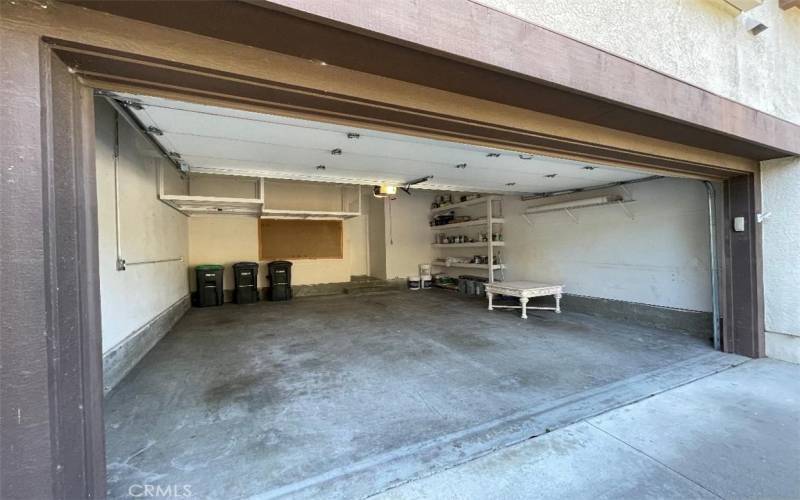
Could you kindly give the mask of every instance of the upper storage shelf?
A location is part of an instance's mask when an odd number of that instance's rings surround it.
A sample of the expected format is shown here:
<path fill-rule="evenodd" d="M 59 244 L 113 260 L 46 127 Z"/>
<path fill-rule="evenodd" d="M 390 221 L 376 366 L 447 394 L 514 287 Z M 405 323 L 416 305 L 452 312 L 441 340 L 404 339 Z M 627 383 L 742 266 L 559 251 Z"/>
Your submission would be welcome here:
<path fill-rule="evenodd" d="M 361 215 L 361 192 L 359 186 L 326 183 L 275 180 L 225 175 L 197 174 L 190 176 L 188 185 L 176 183 L 164 175 L 163 168 L 159 174 L 159 199 L 189 216 L 215 214 L 249 215 L 263 218 L 343 220 Z"/>
<path fill-rule="evenodd" d="M 288 181 L 264 179 L 263 183 L 264 201 L 261 218 L 289 219 L 314 219 L 341 220 L 359 216 L 361 211 L 361 190 L 359 185 L 353 185 L 315 182 Z"/>
<path fill-rule="evenodd" d="M 251 199 L 197 196 L 183 195 L 160 195 L 160 199 L 180 211 L 188 215 L 212 214 L 255 215 L 260 214 L 262 206 L 262 199 Z"/>
<path fill-rule="evenodd" d="M 501 199 L 495 196 L 483 196 L 462 202 L 449 204 L 447 205 L 432 209 L 431 208 L 430 214 L 435 214 L 449 211 L 454 209 L 466 207 L 485 203 L 489 201 L 496 201 Z"/>
<path fill-rule="evenodd" d="M 172 184 L 166 179 L 163 167 L 159 172 L 159 180 L 158 185 L 159 199 L 187 215 L 225 214 L 236 215 L 249 215 L 256 216 L 260 214 L 263 203 L 263 191 L 259 179 L 243 177 L 201 175 L 190 177 L 189 182 L 185 187 Z"/>

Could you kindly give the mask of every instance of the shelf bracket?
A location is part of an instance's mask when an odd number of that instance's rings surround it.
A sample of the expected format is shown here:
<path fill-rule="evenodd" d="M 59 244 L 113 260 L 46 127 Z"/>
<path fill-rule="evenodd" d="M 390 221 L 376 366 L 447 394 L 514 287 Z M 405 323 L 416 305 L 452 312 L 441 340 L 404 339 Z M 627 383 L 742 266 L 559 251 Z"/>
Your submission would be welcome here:
<path fill-rule="evenodd" d="M 568 209 L 564 209 L 564 210 L 574 222 L 574 223 L 579 224 L 580 224 L 580 222 L 578 218 Z"/>
<path fill-rule="evenodd" d="M 528 216 L 528 215 L 523 213 L 522 216 L 527 223 L 532 227 L 535 227 L 533 222 L 532 222 Z"/>
<path fill-rule="evenodd" d="M 624 205 L 623 201 L 617 201 L 618 204 L 622 209 L 630 220 L 635 220 L 635 217 L 633 213 Z"/>

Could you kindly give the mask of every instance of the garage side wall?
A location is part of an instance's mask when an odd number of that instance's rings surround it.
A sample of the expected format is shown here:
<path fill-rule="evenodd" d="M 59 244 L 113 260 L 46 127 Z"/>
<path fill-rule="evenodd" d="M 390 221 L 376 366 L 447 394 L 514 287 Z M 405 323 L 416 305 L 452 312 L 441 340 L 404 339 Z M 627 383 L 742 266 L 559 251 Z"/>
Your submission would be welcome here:
<path fill-rule="evenodd" d="M 800 192 L 800 158 L 796 157 L 763 162 L 761 176 L 762 196 L 762 209 L 764 214 L 769 214 L 762 225 L 766 352 L 767 356 L 800 364 L 800 286 L 800 223 L 797 217 Z"/>
<path fill-rule="evenodd" d="M 506 224 L 503 230 L 506 246 L 501 250 L 508 268 L 506 279 L 524 279 L 565 284 L 565 293 L 598 299 L 611 299 L 613 303 L 598 301 L 595 307 L 601 312 L 613 309 L 634 314 L 637 304 L 700 313 L 689 315 L 694 318 L 684 328 L 711 332 L 711 294 L 707 195 L 703 184 L 699 181 L 678 179 L 661 179 L 627 186 L 630 196 L 617 188 L 607 193 L 622 194 L 636 201 L 625 205 L 633 219 L 618 205 L 586 208 L 572 211 L 578 222 L 562 211 L 527 216 L 533 225 L 520 216 L 524 209 L 541 202 L 522 202 L 518 197 L 507 197 L 504 205 Z M 664 323 L 682 321 L 670 315 L 671 311 L 648 311 L 663 314 Z M 569 298 L 564 307 L 570 309 Z"/>
<path fill-rule="evenodd" d="M 430 263 L 434 256 L 431 244 L 432 240 L 432 234 L 428 223 L 431 204 L 434 200 L 435 193 L 431 191 L 420 190 L 412 191 L 410 197 L 402 192 L 398 194 L 396 199 L 386 203 L 384 211 L 385 219 L 385 237 L 386 271 L 387 279 L 405 278 L 419 275 L 419 263 Z"/>
<path fill-rule="evenodd" d="M 189 307 L 189 293 L 187 280 L 188 226 L 187 218 L 157 199 L 157 166 L 163 161 L 152 146 L 143 139 L 123 118 L 116 119 L 116 112 L 103 99 L 96 99 L 96 154 L 99 260 L 105 386 L 107 390 L 114 386 L 169 329 Z M 118 192 L 115 196 L 115 129 L 119 126 Z M 183 183 L 173 168 L 167 167 L 169 181 L 177 187 Z M 122 258 L 128 263 L 124 271 L 117 270 L 117 237 Z M 119 226 L 117 222 L 117 202 L 119 210 Z"/>

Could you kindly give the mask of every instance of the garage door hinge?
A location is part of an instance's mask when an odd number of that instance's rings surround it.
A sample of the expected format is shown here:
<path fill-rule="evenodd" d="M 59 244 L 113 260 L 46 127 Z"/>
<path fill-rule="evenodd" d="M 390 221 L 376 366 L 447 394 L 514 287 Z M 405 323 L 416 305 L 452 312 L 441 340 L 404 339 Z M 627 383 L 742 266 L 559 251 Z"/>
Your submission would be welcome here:
<path fill-rule="evenodd" d="M 117 259 L 117 261 L 116 266 L 118 271 L 122 271 L 126 270 L 126 260 L 124 259 Z"/>

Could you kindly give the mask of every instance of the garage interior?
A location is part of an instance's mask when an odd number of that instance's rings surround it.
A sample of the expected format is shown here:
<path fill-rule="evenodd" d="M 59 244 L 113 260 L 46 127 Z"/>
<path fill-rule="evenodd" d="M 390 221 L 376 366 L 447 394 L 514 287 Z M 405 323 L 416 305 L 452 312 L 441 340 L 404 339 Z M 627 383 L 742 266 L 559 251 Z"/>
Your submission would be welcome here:
<path fill-rule="evenodd" d="M 714 349 L 709 193 L 701 179 L 666 177 L 651 172 L 349 126 L 142 95 L 101 92 L 95 96 L 96 162 L 108 484 L 111 497 L 124 496 L 132 483 L 192 484 L 198 496 L 366 495 L 712 373 L 739 361 Z M 488 311 L 482 281 L 502 283 L 522 280 L 564 286 L 560 312 L 532 309 L 523 320 L 518 309 Z M 224 306 L 192 308 L 196 265 L 223 264 Z M 234 304 L 234 262 L 257 262 L 260 301 L 250 304 Z M 277 260 L 292 261 L 292 300 L 268 301 L 267 263 Z M 431 267 L 430 286 L 408 287 L 421 274 L 420 265 Z M 553 296 L 531 299 L 531 307 L 553 307 Z M 498 298 L 498 304 L 516 304 L 516 298 Z"/>

